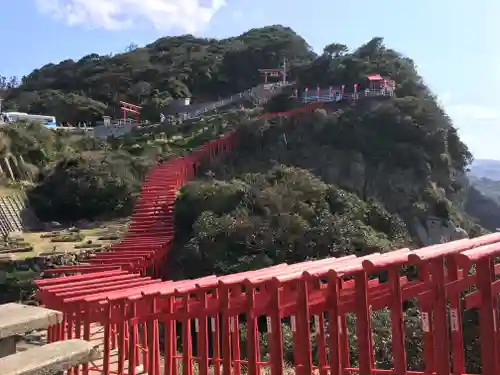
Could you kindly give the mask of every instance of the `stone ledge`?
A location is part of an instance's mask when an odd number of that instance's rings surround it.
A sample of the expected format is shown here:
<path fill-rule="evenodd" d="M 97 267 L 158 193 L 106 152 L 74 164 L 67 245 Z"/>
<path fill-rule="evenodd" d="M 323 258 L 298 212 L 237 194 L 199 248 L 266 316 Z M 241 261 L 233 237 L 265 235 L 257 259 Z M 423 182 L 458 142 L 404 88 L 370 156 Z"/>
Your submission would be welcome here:
<path fill-rule="evenodd" d="M 62 321 L 63 315 L 61 312 L 44 308 L 24 305 L 13 303 L 7 303 L 9 304 L 0 305 L 0 340 L 9 337 L 21 335 L 34 330 L 45 329 L 52 325 L 58 324 Z"/>
<path fill-rule="evenodd" d="M 0 375 L 49 375 L 64 371 L 74 366 L 87 363 L 100 357 L 98 346 L 84 340 L 72 339 L 74 340 L 61 341 L 42 346 L 22 352 L 5 357 L 0 359 Z"/>

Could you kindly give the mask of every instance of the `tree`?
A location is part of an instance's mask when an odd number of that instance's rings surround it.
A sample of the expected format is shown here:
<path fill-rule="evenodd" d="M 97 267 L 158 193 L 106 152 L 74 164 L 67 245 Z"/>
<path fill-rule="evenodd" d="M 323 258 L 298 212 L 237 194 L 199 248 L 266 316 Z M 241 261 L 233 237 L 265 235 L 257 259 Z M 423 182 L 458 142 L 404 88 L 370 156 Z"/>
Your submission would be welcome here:
<path fill-rule="evenodd" d="M 130 96 L 134 98 L 140 103 L 144 99 L 150 96 L 151 90 L 151 86 L 148 82 L 142 81 L 140 81 L 133 85 L 128 91 Z"/>
<path fill-rule="evenodd" d="M 366 59 L 366 58 L 373 59 L 378 58 L 377 53 L 381 52 L 384 48 L 383 42 L 383 38 L 379 37 L 374 37 L 368 42 L 358 48 L 354 53 L 358 57 Z"/>
<path fill-rule="evenodd" d="M 111 217 L 118 213 L 123 214 L 130 211 L 133 200 L 131 195 L 133 191 L 137 189 L 137 181 L 127 168 L 120 168 L 108 162 L 97 162 L 81 158 L 73 158 L 60 161 L 40 182 L 36 187 L 27 193 L 31 204 L 39 218 L 46 221 L 57 220 L 70 223 L 80 219 L 93 220 L 101 216 Z"/>
<path fill-rule="evenodd" d="M 0 75 L 0 90 L 4 90 L 16 88 L 20 83 L 20 82 L 19 78 L 15 76 L 11 76 L 10 78 Z"/>
<path fill-rule="evenodd" d="M 331 57 L 338 57 L 343 55 L 348 52 L 348 48 L 346 45 L 337 43 L 331 43 L 324 48 L 324 54 L 326 54 Z"/>

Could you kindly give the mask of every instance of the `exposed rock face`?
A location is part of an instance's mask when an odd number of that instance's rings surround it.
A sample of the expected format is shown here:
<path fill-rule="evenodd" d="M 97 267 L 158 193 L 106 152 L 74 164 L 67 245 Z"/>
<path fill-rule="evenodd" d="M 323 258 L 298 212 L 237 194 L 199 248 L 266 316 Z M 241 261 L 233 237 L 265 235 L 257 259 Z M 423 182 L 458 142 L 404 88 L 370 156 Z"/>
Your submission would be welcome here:
<path fill-rule="evenodd" d="M 450 221 L 435 217 L 428 217 L 423 225 L 418 219 L 414 219 L 414 228 L 419 240 L 426 246 L 467 238 L 468 238 L 468 234 L 464 229 L 457 227 Z"/>

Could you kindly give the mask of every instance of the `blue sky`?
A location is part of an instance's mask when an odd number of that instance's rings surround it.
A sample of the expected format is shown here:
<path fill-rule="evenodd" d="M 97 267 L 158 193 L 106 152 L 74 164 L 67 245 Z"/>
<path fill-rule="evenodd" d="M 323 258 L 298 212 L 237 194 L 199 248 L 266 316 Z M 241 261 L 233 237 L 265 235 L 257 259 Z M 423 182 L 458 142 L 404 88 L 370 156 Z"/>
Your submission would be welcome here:
<path fill-rule="evenodd" d="M 49 62 L 56 62 L 69 58 L 77 59 L 91 52 L 106 53 L 123 51 L 129 43 L 146 44 L 161 36 L 180 34 L 188 32 L 209 37 L 225 37 L 239 34 L 250 28 L 274 24 L 283 24 L 291 27 L 305 38 L 317 51 L 330 42 L 340 42 L 354 48 L 374 36 L 384 37 L 387 45 L 404 53 L 414 59 L 422 76 L 439 97 L 460 131 L 461 136 L 477 158 L 500 159 L 500 100 L 496 92 L 500 84 L 500 0 L 421 0 L 417 2 L 396 0 L 343 2 L 328 0 L 302 1 L 288 0 L 18 0 L 6 2 L 3 7 L 0 28 L 2 36 L 3 57 L 0 61 L 0 75 L 22 75 Z"/>

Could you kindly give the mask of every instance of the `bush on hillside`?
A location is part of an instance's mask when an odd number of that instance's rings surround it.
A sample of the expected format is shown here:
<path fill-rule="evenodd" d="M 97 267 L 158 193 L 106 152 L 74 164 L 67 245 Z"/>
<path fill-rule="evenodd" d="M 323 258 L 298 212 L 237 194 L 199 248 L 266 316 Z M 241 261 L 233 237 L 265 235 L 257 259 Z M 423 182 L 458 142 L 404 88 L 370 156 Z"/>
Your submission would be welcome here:
<path fill-rule="evenodd" d="M 37 123 L 20 123 L 4 127 L 0 131 L 3 137 L 8 140 L 6 151 L 16 156 L 22 156 L 24 161 L 40 168 L 43 167 L 54 158 L 61 149 L 61 145 L 58 141 L 58 134 Z"/>
<path fill-rule="evenodd" d="M 307 171 L 294 167 L 277 166 L 263 174 L 249 174 L 228 182 L 213 180 L 191 183 L 183 188 L 176 204 L 176 220 L 179 233 L 178 240 L 187 239 L 185 245 L 178 249 L 174 265 L 178 277 L 193 277 L 205 274 L 238 272 L 286 262 L 293 263 L 312 258 L 321 258 L 354 254 L 363 255 L 378 251 L 384 252 L 408 242 L 408 234 L 404 224 L 397 216 L 389 214 L 378 202 L 363 202 L 357 196 L 324 182 Z"/>
<path fill-rule="evenodd" d="M 129 168 L 119 168 L 115 165 L 104 161 L 98 162 L 81 158 L 61 160 L 54 169 L 49 171 L 47 175 L 43 177 L 37 186 L 27 193 L 31 204 L 39 218 L 46 221 L 55 220 L 65 222 L 71 222 L 81 219 L 93 220 L 101 216 L 111 216 L 128 214 L 133 204 L 133 195 L 138 189 L 140 182 L 131 172 Z"/>

